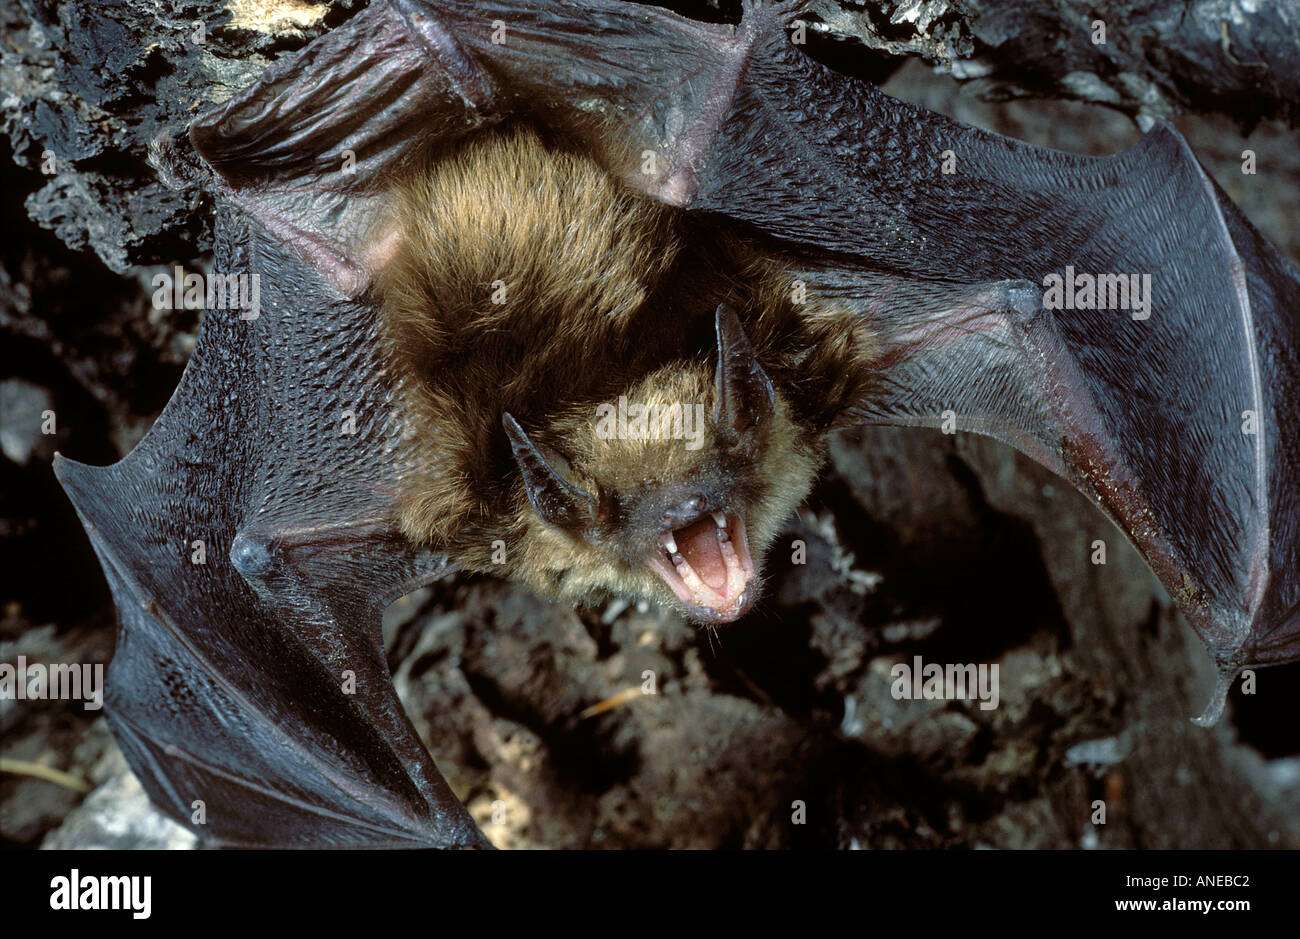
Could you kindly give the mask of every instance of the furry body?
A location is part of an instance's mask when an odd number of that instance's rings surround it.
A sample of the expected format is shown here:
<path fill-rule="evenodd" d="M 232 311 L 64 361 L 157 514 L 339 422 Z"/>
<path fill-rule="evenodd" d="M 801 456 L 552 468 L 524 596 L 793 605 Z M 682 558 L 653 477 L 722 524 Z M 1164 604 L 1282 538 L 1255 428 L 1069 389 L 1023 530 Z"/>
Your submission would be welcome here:
<path fill-rule="evenodd" d="M 445 549 L 462 568 L 512 576 L 557 599 L 584 604 L 611 594 L 671 601 L 673 595 L 644 563 L 646 551 L 660 550 L 649 529 L 635 524 L 640 505 L 708 491 L 711 510 L 743 514 L 754 554 L 759 557 L 808 490 L 823 458 L 823 434 L 870 386 L 875 341 L 858 314 L 809 301 L 796 305 L 780 258 L 706 222 L 633 193 L 589 159 L 549 146 L 528 126 L 481 133 L 451 152 L 434 155 L 395 190 L 392 206 L 398 246 L 378 277 L 383 345 L 406 399 L 413 468 L 404 485 L 400 522 L 409 538 Z M 715 414 L 713 310 L 721 303 L 734 309 L 775 392 L 774 414 L 752 446 L 728 445 L 710 420 L 690 446 L 671 427 L 675 415 Z M 600 503 L 598 530 L 586 538 L 549 524 L 534 511 L 500 425 L 507 412 L 550 457 L 559 474 Z M 614 404 L 640 406 L 660 418 L 609 434 Z"/>

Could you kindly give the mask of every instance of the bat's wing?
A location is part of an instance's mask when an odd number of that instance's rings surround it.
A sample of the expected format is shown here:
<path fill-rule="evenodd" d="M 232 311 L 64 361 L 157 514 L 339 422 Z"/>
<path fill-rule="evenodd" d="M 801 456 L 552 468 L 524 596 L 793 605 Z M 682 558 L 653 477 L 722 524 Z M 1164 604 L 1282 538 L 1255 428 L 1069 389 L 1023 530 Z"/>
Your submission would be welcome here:
<path fill-rule="evenodd" d="M 1045 150 L 971 128 L 901 102 L 818 64 L 792 42 L 790 8 L 749 4 L 737 28 L 692 22 L 661 10 L 603 0 L 578 5 L 442 0 L 424 6 L 495 83 L 497 107 L 526 110 L 556 127 L 591 139 L 591 150 L 629 183 L 666 202 L 728 217 L 822 258 L 809 288 L 863 304 L 879 325 L 887 350 L 880 364 L 889 389 L 862 409 L 868 421 L 940 426 L 950 411 L 957 426 L 1001 438 L 1063 475 L 1101 507 L 1137 546 L 1209 647 L 1227 681 L 1239 668 L 1300 658 L 1300 424 L 1292 414 L 1300 391 L 1300 279 L 1208 178 L 1176 131 L 1161 124 L 1128 153 L 1098 160 Z M 1151 286 L 1149 317 L 1135 319 L 1130 309 L 1047 309 L 1052 275 L 1125 277 L 1125 286 Z"/>
<path fill-rule="evenodd" d="M 370 354 L 370 311 L 323 287 L 318 277 L 266 237 L 225 219 L 218 257 L 230 269 L 261 277 L 259 316 L 244 321 L 239 310 L 207 310 L 199 342 L 178 390 L 147 437 L 120 463 L 102 470 L 60 459 L 55 468 L 85 524 L 111 585 L 120 614 L 118 641 L 108 674 L 106 712 L 127 758 L 157 805 L 216 844 L 249 846 L 482 845 L 480 833 L 433 766 L 394 693 L 380 634 L 382 606 L 445 569 L 444 559 L 420 553 L 398 536 L 390 520 L 398 424 L 394 401 Z"/>
<path fill-rule="evenodd" d="M 206 309 L 197 346 L 178 389 L 148 436 L 118 465 L 98 469 L 60 459 L 55 470 L 83 520 L 110 582 L 120 614 L 119 642 L 108 673 L 107 714 L 125 754 L 156 804 L 211 843 L 247 846 L 487 846 L 480 832 L 435 768 L 394 694 L 380 632 L 381 610 L 391 600 L 446 571 L 446 559 L 413 548 L 391 521 L 401 462 L 399 401 L 376 359 L 373 309 L 347 296 L 349 257 L 316 210 L 352 215 L 328 193 L 317 203 L 312 160 L 339 143 L 355 145 L 364 160 L 383 162 L 348 116 L 377 108 L 382 132 L 398 135 L 387 146 L 399 155 L 406 110 L 427 87 L 407 76 L 419 45 L 375 28 L 372 16 L 352 36 L 351 59 L 338 59 L 336 45 L 306 50 L 296 86 L 277 99 L 276 75 L 205 122 L 201 136 L 231 174 L 244 165 L 268 196 L 258 203 L 254 188 L 219 187 L 215 276 L 228 275 L 226 308 Z M 363 105 L 346 103 L 372 79 L 385 87 Z M 284 192 L 257 176 L 264 167 L 278 167 Z M 301 227 L 303 238 L 288 237 L 286 218 L 315 220 Z M 277 108 L 301 105 L 296 124 Z"/>
<path fill-rule="evenodd" d="M 890 391 L 863 405 L 870 421 L 938 426 L 954 411 L 957 426 L 1000 437 L 1061 474 L 1100 506 L 1136 545 L 1208 646 L 1226 678 L 1243 666 L 1275 664 L 1300 658 L 1300 427 L 1291 414 L 1300 391 L 1300 275 L 1255 231 L 1205 173 L 1174 129 L 1159 125 L 1129 152 L 1100 160 L 1043 150 L 968 127 L 889 98 L 870 86 L 834 74 L 801 54 L 775 19 L 750 10 L 754 52 L 743 84 L 697 177 L 693 207 L 725 213 L 777 237 L 851 257 L 828 282 L 851 280 L 852 267 L 887 272 L 886 289 L 865 287 L 888 348 Z M 1150 308 L 1119 309 L 1118 289 L 1094 310 L 1053 293 L 1054 282 L 1081 275 L 1150 290 Z M 930 299 L 913 284 L 932 283 Z"/>
<path fill-rule="evenodd" d="M 190 130 L 195 147 L 214 172 L 214 189 L 276 237 L 289 244 L 343 294 L 357 297 L 369 283 L 373 260 L 367 254 L 392 176 L 433 141 L 450 142 L 503 113 L 495 105 L 495 87 L 484 69 L 463 51 L 440 17 L 418 0 L 379 2 L 293 56 L 283 58 L 267 69 L 253 86 L 197 120 Z"/>

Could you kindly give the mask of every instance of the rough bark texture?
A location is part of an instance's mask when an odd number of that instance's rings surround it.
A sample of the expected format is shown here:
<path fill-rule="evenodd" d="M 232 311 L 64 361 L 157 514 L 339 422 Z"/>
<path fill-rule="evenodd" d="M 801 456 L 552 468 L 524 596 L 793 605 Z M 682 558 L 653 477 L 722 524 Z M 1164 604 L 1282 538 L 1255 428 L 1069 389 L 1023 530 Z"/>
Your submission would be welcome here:
<path fill-rule="evenodd" d="M 399 602 L 389 613 L 385 636 L 400 693 L 439 765 L 498 845 L 691 846 L 1300 847 L 1300 735 L 1293 725 L 1298 669 L 1261 671 L 1254 696 L 1235 691 L 1225 723 L 1208 732 L 1189 724 L 1210 694 L 1208 659 L 1134 552 L 1084 500 L 1028 461 L 987 440 L 872 428 L 847 434 L 835 446 L 833 468 L 772 556 L 769 596 L 756 615 L 712 638 L 657 610 L 570 611 L 545 604 L 524 589 L 486 579 L 453 579 Z M 2 198 L 13 237 L 0 252 L 0 556 L 4 571 L 0 660 L 106 661 L 114 618 L 97 564 L 49 469 L 53 449 L 92 464 L 114 461 L 140 438 L 174 388 L 198 328 L 193 316 L 149 306 L 151 265 L 202 265 L 209 246 L 210 209 L 194 186 L 168 187 L 149 165 L 149 145 L 161 137 L 189 164 L 184 128 L 193 115 L 242 87 L 269 62 L 346 18 L 361 3 L 240 0 L 163 4 L 134 0 L 0 5 L 0 126 L 8 146 Z M 1231 125 L 1295 119 L 1300 52 L 1287 4 L 1260 2 L 1248 18 L 1238 4 L 910 2 L 867 5 L 816 0 L 808 17 L 854 39 L 812 41 L 812 53 L 879 80 L 915 54 L 1001 97 L 1029 94 L 1082 98 L 1127 113 L 1223 112 L 1229 119 L 1175 118 L 1216 177 L 1284 252 L 1296 258 L 1300 156 L 1280 126 L 1265 123 L 1247 142 Z M 82 774 L 100 787 L 89 797 L 27 775 L 0 774 L 0 840 L 33 847 L 67 818 L 48 844 L 185 845 L 186 837 L 149 815 L 99 717 L 73 704 L 0 701 L 0 756 Z M 1071 102 L 984 105 L 913 64 L 897 74 L 886 90 L 996 130 L 1066 149 L 1112 152 L 1137 138 L 1126 116 Z M 894 700 L 889 667 L 919 654 L 925 661 L 998 663 L 1001 705 Z M 656 690 L 591 715 L 592 706 L 644 685 L 649 671 Z M 1259 175 L 1239 172 L 1242 148 L 1258 151 Z M 39 414 L 56 412 L 58 435 L 39 434 Z M 1091 20 L 1107 22 L 1107 44 L 1091 43 Z M 1107 542 L 1107 565 L 1090 563 L 1095 540 Z M 1097 799 L 1106 802 L 1106 824 L 1092 824 Z M 791 563 L 801 540 L 807 563 Z"/>

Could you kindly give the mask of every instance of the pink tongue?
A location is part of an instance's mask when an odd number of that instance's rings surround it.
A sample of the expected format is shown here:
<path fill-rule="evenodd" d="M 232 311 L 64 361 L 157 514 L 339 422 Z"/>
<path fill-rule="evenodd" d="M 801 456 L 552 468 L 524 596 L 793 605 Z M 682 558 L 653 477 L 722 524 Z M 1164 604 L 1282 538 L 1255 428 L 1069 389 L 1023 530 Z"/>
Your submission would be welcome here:
<path fill-rule="evenodd" d="M 718 528 L 713 518 L 707 517 L 698 522 L 673 532 L 678 551 L 704 582 L 714 589 L 723 589 L 727 583 L 727 570 L 718 541 Z"/>

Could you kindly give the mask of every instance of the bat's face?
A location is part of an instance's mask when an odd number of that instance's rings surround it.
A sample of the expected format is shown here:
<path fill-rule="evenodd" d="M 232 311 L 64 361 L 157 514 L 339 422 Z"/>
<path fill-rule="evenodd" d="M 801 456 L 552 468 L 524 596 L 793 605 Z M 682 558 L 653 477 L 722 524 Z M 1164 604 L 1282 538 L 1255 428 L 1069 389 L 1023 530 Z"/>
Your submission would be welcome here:
<path fill-rule="evenodd" d="M 659 600 L 701 623 L 730 622 L 746 612 L 759 594 L 762 555 L 810 486 L 820 461 L 788 417 L 788 407 L 755 359 L 733 314 L 719 311 L 719 367 L 712 376 L 704 363 L 672 365 L 655 371 L 612 402 L 565 415 L 536 436 L 555 445 L 536 444 L 508 414 L 503 421 L 529 502 L 519 518 L 520 575 L 559 599 L 580 603 L 604 594 Z"/>

